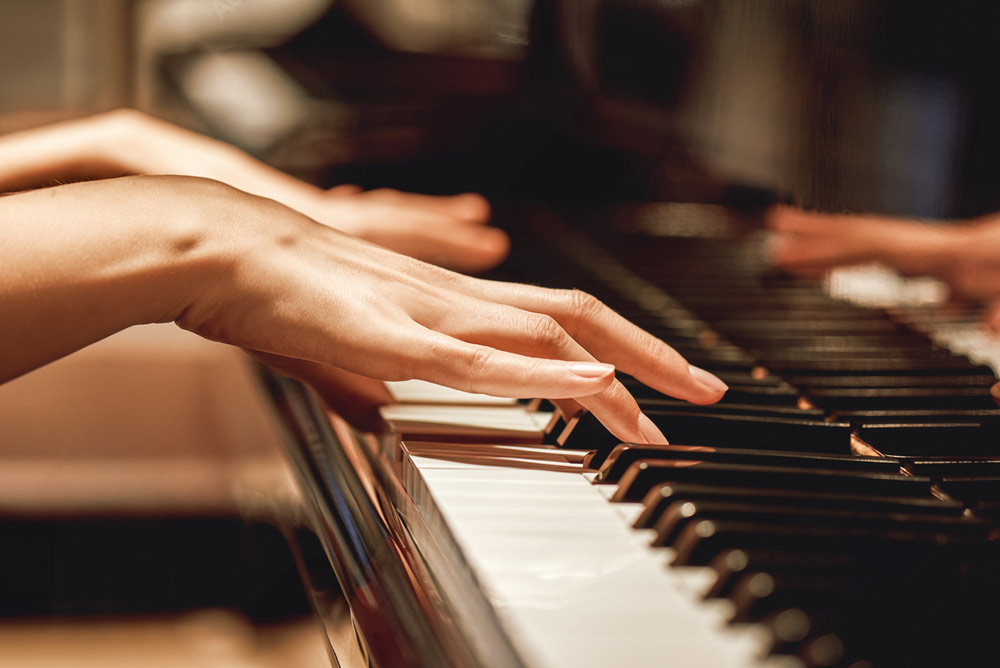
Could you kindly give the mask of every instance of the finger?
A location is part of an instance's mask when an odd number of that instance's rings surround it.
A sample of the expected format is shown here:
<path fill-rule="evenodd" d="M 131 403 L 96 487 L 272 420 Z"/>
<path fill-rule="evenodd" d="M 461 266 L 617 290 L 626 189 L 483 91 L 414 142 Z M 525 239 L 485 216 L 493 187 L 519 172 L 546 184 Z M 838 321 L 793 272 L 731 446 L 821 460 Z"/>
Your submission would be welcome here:
<path fill-rule="evenodd" d="M 643 413 L 630 393 L 619 381 L 615 380 L 608 389 L 598 394 L 576 399 L 583 407 L 591 411 L 610 433 L 624 442 L 654 444 L 668 444 L 667 439 L 655 424 Z"/>
<path fill-rule="evenodd" d="M 775 232 L 808 235 L 827 235 L 836 232 L 838 228 L 850 220 L 845 216 L 807 211 L 799 208 L 785 205 L 777 205 L 770 208 L 765 214 L 765 222 L 767 227 Z"/>
<path fill-rule="evenodd" d="M 330 188 L 326 192 L 327 195 L 336 196 L 349 196 L 356 195 L 364 191 L 359 185 L 349 184 L 341 184 Z"/>
<path fill-rule="evenodd" d="M 575 417 L 585 410 L 575 399 L 555 399 L 554 400 L 550 400 L 560 414 L 563 420 L 568 421 Z"/>
<path fill-rule="evenodd" d="M 691 365 L 678 353 L 665 343 L 634 325 L 589 294 L 574 290 L 558 290 L 468 278 L 461 287 L 475 293 L 479 298 L 550 316 L 576 341 L 595 358 L 610 363 L 650 386 L 671 396 L 700 404 L 714 403 L 720 399 L 728 388 L 725 383 L 710 373 Z"/>
<path fill-rule="evenodd" d="M 434 329 L 471 343 L 486 344 L 503 350 L 541 358 L 596 362 L 593 356 L 576 341 L 550 316 L 507 306 L 476 300 L 463 308 L 456 308 L 436 318 Z M 663 435 L 640 410 L 634 399 L 619 381 L 615 380 L 606 389 L 593 395 L 577 398 L 579 404 L 591 411 L 615 436 L 625 441 L 641 443 L 661 443 L 666 441 Z M 468 317 L 466 313 L 477 313 L 477 318 Z"/>
<path fill-rule="evenodd" d="M 354 426 L 365 431 L 377 431 L 382 423 L 378 408 L 394 402 L 391 394 L 383 382 L 346 371 L 339 368 L 308 361 L 258 351 L 246 350 L 251 356 L 281 374 L 298 379 L 312 387 L 327 406 L 335 411 Z"/>
<path fill-rule="evenodd" d="M 983 321 L 986 328 L 996 334 L 1000 334 L 1000 302 L 993 302 L 986 310 L 983 317 Z"/>
<path fill-rule="evenodd" d="M 445 224 L 439 221 L 434 221 L 427 224 L 401 229 L 382 230 L 372 236 L 371 240 L 413 257 L 461 271 L 474 272 L 486 270 L 499 264 L 509 252 L 510 242 L 507 234 L 497 228 L 451 224 Z"/>
<path fill-rule="evenodd" d="M 398 352 L 406 377 L 425 380 L 468 392 L 516 398 L 542 397 L 560 399 L 592 395 L 602 391 L 614 380 L 614 368 L 610 365 L 593 362 L 581 362 L 535 358 L 466 342 L 423 327 L 422 337 Z"/>
<path fill-rule="evenodd" d="M 782 234 L 771 237 L 769 245 L 769 250 L 772 264 L 799 273 L 807 273 L 811 275 L 817 275 L 836 266 L 865 263 L 873 259 L 874 249 L 856 248 L 852 249 L 834 239 L 829 239 L 789 234 Z"/>
<path fill-rule="evenodd" d="M 377 189 L 363 193 L 363 197 L 402 207 L 417 209 L 467 222 L 482 223 L 488 220 L 491 212 L 489 202 L 482 196 L 475 193 L 466 193 L 449 196 L 440 196 L 403 192 L 392 189 Z"/>

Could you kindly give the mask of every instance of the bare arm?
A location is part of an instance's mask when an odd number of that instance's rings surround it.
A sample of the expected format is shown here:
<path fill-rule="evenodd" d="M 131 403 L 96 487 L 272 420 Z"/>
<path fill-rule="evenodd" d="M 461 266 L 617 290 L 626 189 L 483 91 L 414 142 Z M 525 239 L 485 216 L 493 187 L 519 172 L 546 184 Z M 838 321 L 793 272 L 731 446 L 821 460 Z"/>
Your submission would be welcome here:
<path fill-rule="evenodd" d="M 125 109 L 0 136 L 0 192 L 47 185 L 53 182 L 134 174 L 167 174 L 197 176 L 221 181 L 241 190 L 278 201 L 319 221 L 405 254 L 464 270 L 482 270 L 500 262 L 509 248 L 504 232 L 484 225 L 490 217 L 489 205 L 480 195 L 466 194 L 450 197 L 436 197 L 403 193 L 386 189 L 363 192 L 353 186 L 339 187 L 326 191 L 265 164 L 233 146 L 136 111 Z"/>
<path fill-rule="evenodd" d="M 719 400 L 726 385 L 688 363 L 669 346 L 633 326 L 587 294 L 473 279 L 405 257 L 324 226 L 276 202 L 256 197 L 212 181 L 183 177 L 130 177 L 46 189 L 0 198 L 0 381 L 10 379 L 120 329 L 139 323 L 172 321 L 207 338 L 240 346 L 298 376 L 321 380 L 324 368 L 335 367 L 380 380 L 419 378 L 465 390 L 500 395 L 578 399 L 621 439 L 643 442 L 663 439 L 614 376 L 615 366 L 676 397 L 703 404 Z"/>

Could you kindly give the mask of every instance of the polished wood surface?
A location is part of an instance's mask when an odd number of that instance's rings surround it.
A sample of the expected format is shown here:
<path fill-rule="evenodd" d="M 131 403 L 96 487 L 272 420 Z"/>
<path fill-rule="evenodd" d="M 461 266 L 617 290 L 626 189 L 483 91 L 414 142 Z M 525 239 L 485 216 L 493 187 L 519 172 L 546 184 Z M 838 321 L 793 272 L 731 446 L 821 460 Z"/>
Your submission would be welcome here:
<path fill-rule="evenodd" d="M 326 601 L 326 628 L 307 608 L 291 555 L 274 528 L 301 526 L 301 501 L 278 442 L 279 437 L 248 360 L 239 350 L 207 342 L 171 326 L 149 326 L 131 329 L 0 387 L 0 522 L 11 541 L 5 546 L 0 581 L 4 604 L 0 619 L 0 665 L 60 668 L 67 666 L 221 666 L 244 668 L 330 665 L 329 645 L 342 647 L 342 665 L 361 665 L 347 606 L 334 595 Z M 298 589 L 290 593 L 240 594 L 258 587 L 257 578 Z M 239 556 L 240 534 L 249 549 L 268 535 L 280 548 L 264 547 L 246 557 Z M 265 607 L 270 599 L 280 608 L 270 620 Z M 273 565 L 260 570 L 253 564 L 262 559 Z"/>

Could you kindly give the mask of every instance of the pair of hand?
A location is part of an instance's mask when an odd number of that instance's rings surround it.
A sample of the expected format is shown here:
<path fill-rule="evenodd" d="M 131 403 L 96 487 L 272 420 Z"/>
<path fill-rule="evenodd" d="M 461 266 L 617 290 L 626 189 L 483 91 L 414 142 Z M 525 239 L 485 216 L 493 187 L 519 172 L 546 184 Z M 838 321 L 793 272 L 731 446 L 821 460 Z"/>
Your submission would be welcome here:
<path fill-rule="evenodd" d="M 817 276 L 835 267 L 876 262 L 894 269 L 907 276 L 933 276 L 947 283 L 956 299 L 997 303 L 1000 299 L 1000 213 L 977 219 L 946 224 L 866 215 L 838 215 L 814 213 L 780 205 L 769 212 L 767 223 L 773 234 L 772 259 L 776 266 L 801 275 Z M 988 312 L 986 324 L 1000 332 L 1000 306 L 994 305 Z"/>

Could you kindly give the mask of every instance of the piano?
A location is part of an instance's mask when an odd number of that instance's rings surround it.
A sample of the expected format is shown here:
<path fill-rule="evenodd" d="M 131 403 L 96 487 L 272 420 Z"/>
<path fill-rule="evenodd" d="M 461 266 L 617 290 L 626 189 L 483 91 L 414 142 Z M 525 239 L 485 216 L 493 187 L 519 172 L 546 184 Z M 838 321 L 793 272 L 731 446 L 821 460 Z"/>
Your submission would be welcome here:
<path fill-rule="evenodd" d="M 590 215 L 631 221 L 637 228 L 599 247 L 551 209 L 521 214 L 535 242 L 518 244 L 509 271 L 541 271 L 547 284 L 585 286 L 728 381 L 732 391 L 716 406 L 695 408 L 624 379 L 672 444 L 658 447 L 620 444 L 586 416 L 566 421 L 541 401 L 499 405 L 489 397 L 435 395 L 424 386 L 394 388 L 400 403 L 382 409 L 388 426 L 381 436 L 358 432 L 321 408 L 306 390 L 280 378 L 266 378 L 288 425 L 289 450 L 304 489 L 311 490 L 315 526 L 349 599 L 361 598 L 358 627 L 378 608 L 371 656 L 378 665 L 593 666 L 606 664 L 704 666 L 869 666 L 974 665 L 988 652 L 989 630 L 997 619 L 998 407 L 991 393 L 1000 361 L 995 342 L 957 354 L 927 330 L 927 321 L 942 310 L 927 285 L 896 286 L 900 306 L 876 309 L 833 296 L 828 285 L 775 275 L 752 249 L 760 242 L 746 216 L 715 205 L 647 204 Z M 691 233 L 696 219 L 713 219 L 711 237 Z M 871 281 L 857 272 L 840 283 Z M 404 598 L 390 615 L 380 607 Z"/>
<path fill-rule="evenodd" d="M 988 664 L 1000 610 L 1000 413 L 996 400 L 1000 346 L 977 326 L 977 310 L 949 311 L 934 283 L 902 279 L 877 269 L 839 272 L 822 282 L 784 276 L 768 267 L 761 217 L 766 206 L 781 199 L 812 208 L 872 210 L 927 217 L 968 216 L 999 208 L 995 162 L 997 93 L 987 82 L 996 21 L 991 9 L 966 7 L 947 12 L 903 2 L 655 2 L 651 0 L 548 0 L 534 3 L 497 60 L 476 51 L 409 54 L 380 49 L 373 35 L 352 32 L 348 1 L 296 38 L 265 50 L 311 95 L 316 109 L 343 111 L 344 99 L 382 120 L 368 127 L 317 113 L 269 147 L 253 147 L 275 164 L 324 184 L 340 180 L 431 192 L 475 190 L 488 194 L 515 250 L 491 277 L 585 289 L 729 383 L 730 391 L 717 406 L 693 407 L 622 378 L 672 444 L 658 447 L 619 443 L 588 415 L 563 415 L 542 397 L 502 400 L 408 382 L 391 387 L 397 402 L 382 408 L 380 428 L 362 432 L 320 403 L 308 387 L 255 366 L 253 428 L 274 434 L 290 472 L 289 511 L 261 515 L 287 546 L 334 666 L 542 668 L 615 665 L 743 668 L 868 668 Z M 184 96 L 184 71 L 200 54 L 192 50 L 159 63 Z M 403 65 L 406 97 L 395 105 L 377 77 Z M 261 576 L 250 568 L 234 575 L 234 591 Z M 429 106 L 422 82 L 430 82 L 441 106 Z M 228 544 L 210 522 L 201 535 Z M 351 65 L 376 81 L 351 78 Z M 301 613 L 298 598 L 282 605 Z"/>
<path fill-rule="evenodd" d="M 443 173 L 451 186 L 486 191 L 497 205 L 497 223 L 512 233 L 514 253 L 492 277 L 587 290 L 725 380 L 732 389 L 717 406 L 694 407 L 623 379 L 672 444 L 661 448 L 618 443 L 591 416 L 565 416 L 539 397 L 507 402 L 402 383 L 378 433 L 357 432 L 294 382 L 262 374 L 285 425 L 287 450 L 309 502 L 321 568 L 332 566 L 351 606 L 365 652 L 373 665 L 574 667 L 608 665 L 830 667 L 977 665 L 987 662 L 1000 596 L 998 345 L 976 324 L 976 308 L 949 313 L 934 282 L 902 279 L 876 267 L 835 273 L 824 281 L 799 280 L 768 268 L 762 214 L 770 203 L 784 199 L 809 208 L 869 210 L 941 218 L 987 212 L 997 199 L 982 188 L 988 169 L 978 156 L 995 142 L 982 120 L 997 98 L 983 83 L 982 54 L 964 41 L 984 30 L 974 11 L 950 14 L 888 2 L 831 6 L 801 3 L 553 2 L 536 3 L 525 90 L 508 122 L 520 155 L 513 175 L 446 169 L 451 153 L 409 172 L 395 165 L 386 173 L 424 185 Z M 466 153 L 489 163 L 502 140 L 493 135 Z M 923 53 L 918 35 L 950 45 L 938 60 Z M 337 165 L 332 172 L 351 179 L 351 167 Z"/>

